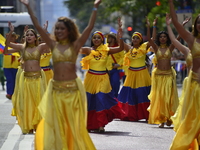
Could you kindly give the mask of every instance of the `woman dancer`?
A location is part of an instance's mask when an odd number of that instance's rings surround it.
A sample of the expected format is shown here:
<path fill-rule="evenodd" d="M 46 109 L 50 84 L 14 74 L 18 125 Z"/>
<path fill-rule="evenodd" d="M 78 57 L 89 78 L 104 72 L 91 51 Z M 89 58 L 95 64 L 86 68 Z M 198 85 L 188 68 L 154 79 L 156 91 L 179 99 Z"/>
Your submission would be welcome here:
<path fill-rule="evenodd" d="M 166 13 L 166 23 L 170 39 L 175 47 L 183 53 L 185 57 L 186 63 L 186 64 L 189 71 L 192 66 L 192 56 L 190 52 L 189 48 L 181 44 L 178 40 L 179 39 L 176 39 L 172 30 L 170 26 L 171 22 L 171 20 L 168 13 L 167 15 Z M 182 107 L 184 99 L 185 94 L 185 90 L 187 86 L 188 77 L 186 77 L 183 82 L 182 88 L 182 92 L 180 97 L 179 98 L 179 105 L 174 116 L 171 117 L 171 119 L 174 125 L 174 130 L 177 131 L 182 120 L 183 117 L 184 119 L 184 113 L 186 112 L 182 112 Z M 183 24 L 183 25 L 187 23 L 189 20 L 190 19 L 186 19 Z"/>
<path fill-rule="evenodd" d="M 84 81 L 84 85 L 87 93 L 88 107 L 88 122 L 87 129 L 91 131 L 92 130 L 103 132 L 105 131 L 104 127 L 115 118 L 122 118 L 124 113 L 123 112 L 119 106 L 117 101 L 112 90 L 110 83 L 109 76 L 107 72 L 106 67 L 108 56 L 109 54 L 113 54 L 122 51 L 123 49 L 122 30 L 120 24 L 120 27 L 118 31 L 118 38 L 120 38 L 120 40 L 119 47 L 108 47 L 108 45 L 104 43 L 104 38 L 103 33 L 99 31 L 95 31 L 92 35 L 91 43 L 91 47 L 84 47 L 81 49 L 81 53 L 88 55 L 87 56 L 83 58 L 81 62 L 83 67 L 83 69 L 89 69 L 87 73 L 86 74 Z"/>
<path fill-rule="evenodd" d="M 197 16 L 194 22 L 194 29 L 192 33 L 188 31 L 176 20 L 177 18 L 176 14 L 174 9 L 173 0 L 169 0 L 170 12 L 171 18 L 172 16 L 172 21 L 176 29 L 182 38 L 186 41 L 188 46 L 191 51 L 192 56 L 193 60 L 192 63 L 192 67 L 189 74 L 187 84 L 187 86 L 185 90 L 185 94 L 182 111 L 185 113 L 184 117 L 178 129 L 171 145 L 170 149 L 174 150 L 174 149 L 178 150 L 180 149 L 182 150 L 192 148 L 194 149 L 194 141 L 198 140 L 198 143 L 200 138 L 199 134 L 200 126 L 200 119 L 199 121 L 200 113 L 200 108 L 199 110 L 200 102 L 200 82 L 198 73 L 200 69 L 200 37 L 200 15 Z"/>
<path fill-rule="evenodd" d="M 170 118 L 175 112 L 178 106 L 178 95 L 176 83 L 176 75 L 175 71 L 171 66 L 171 62 L 172 52 L 174 48 L 174 46 L 172 45 L 168 35 L 167 32 L 163 31 L 159 32 L 156 38 L 156 44 L 150 37 L 150 23 L 147 17 L 147 34 L 148 40 L 150 44 L 154 50 L 157 60 L 157 66 L 152 72 L 152 84 L 151 91 L 149 95 L 150 103 L 151 103 L 148 109 L 149 113 L 149 118 L 148 123 L 151 124 L 160 124 L 159 127 L 163 129 L 165 121 L 167 126 L 171 126 L 172 122 Z"/>
<path fill-rule="evenodd" d="M 46 88 L 46 81 L 45 76 L 39 65 L 40 57 L 45 51 L 48 48 L 46 44 L 42 44 L 38 45 L 37 35 L 35 31 L 32 29 L 28 29 L 25 34 L 25 43 L 23 44 L 19 44 L 11 43 L 10 40 L 11 35 L 14 30 L 14 26 L 9 22 L 9 26 L 10 30 L 8 37 L 6 41 L 6 46 L 13 48 L 12 50 L 8 50 L 10 54 L 11 53 L 16 52 L 20 52 L 22 57 L 24 69 L 19 78 L 19 82 L 17 98 L 15 96 L 16 112 L 18 123 L 21 129 L 24 134 L 29 133 L 33 133 L 41 119 L 40 112 L 39 114 L 38 108 L 37 108 L 44 93 Z"/>
<path fill-rule="evenodd" d="M 148 120 L 148 116 L 149 114 L 147 110 L 148 107 L 150 103 L 148 96 L 150 92 L 151 82 L 150 75 L 147 68 L 146 63 L 147 57 L 146 55 L 148 51 L 149 46 L 148 42 L 143 42 L 143 38 L 141 33 L 137 32 L 134 32 L 132 36 L 132 43 L 131 45 L 125 44 L 125 48 L 124 48 L 127 52 L 124 57 L 124 66 L 128 66 L 129 68 L 126 73 L 126 78 L 123 86 L 118 96 L 118 99 L 122 106 L 123 111 L 125 112 L 125 116 L 122 120 L 134 121 L 138 121 L 139 120 L 144 119 Z"/>
<path fill-rule="evenodd" d="M 86 41 L 92 29 L 93 29 L 96 18 L 97 9 L 102 0 L 95 0 L 94 5 L 91 17 L 88 25 L 80 36 L 78 29 L 75 23 L 70 19 L 66 17 L 59 17 L 55 25 L 55 30 L 54 32 L 55 40 L 50 38 L 49 36 L 43 29 L 39 24 L 31 9 L 30 5 L 28 0 L 20 0 L 27 8 L 33 23 L 36 28 L 40 34 L 42 38 L 49 46 L 51 50 L 52 54 L 54 73 L 53 79 L 49 81 L 47 89 L 39 106 L 39 110 L 43 118 L 43 119 L 38 128 L 36 134 L 36 142 L 35 140 L 37 150 L 47 150 L 54 149 L 59 150 L 63 149 L 78 150 L 91 150 L 95 149 L 90 137 L 86 128 L 86 120 L 87 116 L 86 111 L 86 99 L 85 91 L 83 87 L 82 82 L 76 75 L 76 61 L 79 51 Z"/>

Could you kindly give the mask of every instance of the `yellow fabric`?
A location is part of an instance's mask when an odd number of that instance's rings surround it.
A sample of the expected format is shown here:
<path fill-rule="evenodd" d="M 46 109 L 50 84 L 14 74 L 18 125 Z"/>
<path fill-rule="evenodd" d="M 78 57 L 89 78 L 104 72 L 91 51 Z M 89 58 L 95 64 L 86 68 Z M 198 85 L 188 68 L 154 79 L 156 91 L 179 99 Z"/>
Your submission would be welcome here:
<path fill-rule="evenodd" d="M 54 74 L 52 69 L 50 70 L 44 71 L 46 78 L 46 83 L 48 84 L 51 78 L 52 79 L 53 78 L 53 74 Z"/>
<path fill-rule="evenodd" d="M 77 79 L 70 81 L 55 81 L 51 79 L 48 85 L 48 87 L 40 104 L 38 108 L 44 120 L 41 121 L 38 127 L 36 132 L 35 143 L 35 149 L 38 150 L 95 150 L 94 144 L 93 144 L 91 139 L 86 128 L 87 112 L 86 92 L 85 91 L 81 81 L 78 77 Z M 59 87 L 60 84 L 60 89 Z"/>
<path fill-rule="evenodd" d="M 172 54 L 169 48 L 166 50 L 164 54 L 162 54 L 162 53 L 160 49 L 161 48 L 159 48 L 156 54 L 156 56 L 157 60 L 164 59 L 171 59 L 172 55 Z"/>
<path fill-rule="evenodd" d="M 41 55 L 37 47 L 35 51 L 31 53 L 29 52 L 25 49 L 23 55 L 23 59 L 24 61 L 31 60 L 40 60 Z"/>
<path fill-rule="evenodd" d="M 91 50 L 91 53 L 87 56 L 83 58 L 82 57 L 81 63 L 82 69 L 90 69 L 98 71 L 104 71 L 106 70 L 106 66 L 108 55 L 109 48 L 107 44 L 102 44 L 95 50 Z"/>
<path fill-rule="evenodd" d="M 109 93 L 112 89 L 110 83 L 109 77 L 108 74 L 100 75 L 94 75 L 90 73 L 87 72 L 84 80 L 84 84 L 86 91 L 92 94 L 98 93 L 100 92 L 105 93 Z"/>
<path fill-rule="evenodd" d="M 124 51 L 119 52 L 114 54 L 112 54 L 115 60 L 115 62 L 110 54 L 108 57 L 107 64 L 106 65 L 108 70 L 112 70 L 112 64 L 115 63 L 119 64 L 121 66 L 123 65 L 123 59 L 125 54 Z M 122 69 L 122 67 L 119 67 L 116 69 Z"/>
<path fill-rule="evenodd" d="M 191 53 L 188 53 L 187 57 L 186 58 L 186 64 L 188 68 L 191 68 L 192 66 L 192 57 Z"/>
<path fill-rule="evenodd" d="M 171 69 L 166 71 L 162 71 L 156 68 L 154 68 L 154 70 L 152 72 L 152 78 L 151 91 L 148 97 L 150 101 L 150 105 L 148 109 L 149 113 L 149 118 L 148 123 L 151 124 L 158 124 L 166 122 L 175 112 L 178 106 L 178 101 L 179 103 L 178 96 L 178 95 L 176 83 L 176 74 L 174 69 L 172 67 Z"/>
<path fill-rule="evenodd" d="M 53 63 L 65 62 L 76 63 L 77 55 L 73 48 L 71 47 L 67 48 L 64 52 L 61 52 L 57 47 L 57 43 L 53 50 L 52 55 Z"/>
<path fill-rule="evenodd" d="M 196 40 L 196 38 L 195 38 L 193 46 L 191 51 L 193 59 L 194 58 L 200 58 L 200 51 L 199 46 L 200 48 L 200 42 L 199 44 Z"/>
<path fill-rule="evenodd" d="M 145 60 L 147 51 L 146 47 L 147 49 L 147 42 L 145 43 L 143 43 L 138 49 L 134 48 L 135 49 L 130 49 L 128 53 L 125 54 L 124 59 L 124 65 L 126 66 L 135 67 L 135 68 L 147 65 L 145 64 Z"/>
<path fill-rule="evenodd" d="M 199 110 L 200 102 L 200 85 L 196 80 L 198 75 L 191 71 L 190 72 L 190 73 L 188 77 L 187 85 L 185 91 L 185 95 L 183 103 L 183 108 L 182 110 L 184 114 L 183 115 L 182 120 L 175 136 L 170 147 L 171 150 L 188 150 L 189 148 L 192 149 L 191 147 L 191 143 L 193 145 L 196 139 L 200 140 L 199 136 L 200 126 L 200 108 Z"/>
<path fill-rule="evenodd" d="M 182 120 L 184 116 L 182 116 L 183 114 L 182 110 L 183 100 L 185 95 L 185 91 L 187 84 L 188 77 L 186 77 L 183 82 L 182 88 L 182 92 L 180 97 L 179 98 L 179 104 L 177 109 L 175 113 L 171 118 L 172 121 L 174 125 L 174 128 L 173 128 L 176 132 L 179 127 Z"/>
<path fill-rule="evenodd" d="M 46 89 L 46 81 L 45 76 L 43 71 L 37 73 L 33 72 L 33 75 L 32 74 L 32 72 L 28 72 L 28 73 L 23 71 L 20 76 L 18 84 L 19 89 L 18 90 L 18 95 L 15 100 L 16 108 L 17 120 L 18 118 L 18 123 L 23 133 L 27 133 L 32 129 L 36 129 L 37 126 L 41 118 L 40 114 L 37 108 L 39 104 Z M 38 73 L 41 76 L 37 77 Z M 27 76 L 24 75 L 27 74 Z M 31 75 L 33 76 L 32 78 Z"/>
<path fill-rule="evenodd" d="M 52 53 L 51 52 L 49 53 L 43 53 L 45 54 L 41 55 L 40 62 L 40 66 L 43 67 L 50 66 L 50 60 L 52 57 Z"/>
<path fill-rule="evenodd" d="M 15 85 L 14 92 L 12 96 L 12 104 L 13 106 L 11 114 L 13 116 L 17 116 L 16 113 L 16 99 L 18 99 L 19 89 L 19 82 L 20 76 L 23 70 L 19 65 L 18 70 L 16 76 Z"/>
<path fill-rule="evenodd" d="M 19 58 L 19 56 L 9 55 L 4 55 L 3 60 L 3 68 L 13 68 L 17 69 L 19 65 L 20 64 L 18 60 Z M 13 63 L 12 61 L 12 57 L 15 57 Z"/>
<path fill-rule="evenodd" d="M 135 88 L 150 86 L 151 84 L 151 79 L 148 71 L 147 68 L 146 69 L 139 71 L 132 71 L 128 69 L 127 72 L 127 74 L 125 82 L 123 86 L 127 86 L 132 88 L 133 89 L 137 89 Z"/>

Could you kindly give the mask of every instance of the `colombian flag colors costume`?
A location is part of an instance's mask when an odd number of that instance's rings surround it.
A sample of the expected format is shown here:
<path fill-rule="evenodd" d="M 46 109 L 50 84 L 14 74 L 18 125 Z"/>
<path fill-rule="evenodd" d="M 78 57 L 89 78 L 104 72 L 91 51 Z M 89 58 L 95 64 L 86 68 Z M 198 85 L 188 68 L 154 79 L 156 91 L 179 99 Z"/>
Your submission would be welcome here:
<path fill-rule="evenodd" d="M 110 90 L 112 90 L 110 83 L 109 76 L 106 71 L 106 66 L 108 55 L 109 48 L 108 48 L 107 44 L 101 44 L 96 50 L 92 50 L 90 54 L 82 59 L 81 64 L 82 62 L 83 69 L 89 69 L 87 73 L 84 81 L 84 85 L 86 90 L 87 95 L 88 107 L 88 116 L 87 127 L 89 130 L 98 129 L 101 127 L 103 127 L 110 122 L 115 118 L 122 118 L 124 114 L 120 107 L 119 106 L 118 102 L 114 97 L 114 93 Z"/>
<path fill-rule="evenodd" d="M 148 119 L 148 117 L 149 113 L 148 113 L 147 109 L 150 103 L 148 96 L 150 92 L 151 82 L 150 75 L 146 66 L 145 61 L 147 50 L 146 51 L 147 43 L 143 43 L 138 49 L 134 48 L 135 49 L 130 49 L 128 53 L 125 55 L 124 60 L 124 65 L 129 67 L 128 71 L 127 69 L 126 78 L 124 84 L 119 94 L 118 99 L 120 102 L 122 106 L 122 108 L 125 112 L 126 117 L 122 120 L 137 121 L 143 119 Z"/>

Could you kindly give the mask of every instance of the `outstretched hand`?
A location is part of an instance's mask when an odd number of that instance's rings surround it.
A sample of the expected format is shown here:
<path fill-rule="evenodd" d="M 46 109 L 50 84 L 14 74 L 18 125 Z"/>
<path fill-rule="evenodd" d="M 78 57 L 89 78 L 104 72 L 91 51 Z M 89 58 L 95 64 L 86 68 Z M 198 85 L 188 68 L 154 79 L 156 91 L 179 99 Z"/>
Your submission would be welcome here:
<path fill-rule="evenodd" d="M 121 17 L 118 17 L 118 30 L 117 35 L 118 33 L 118 38 L 122 38 L 123 34 L 122 28 L 122 24 Z"/>
<path fill-rule="evenodd" d="M 146 21 L 147 27 L 150 27 L 150 22 L 147 16 L 146 17 Z"/>
<path fill-rule="evenodd" d="M 156 15 L 156 17 L 153 22 L 153 26 L 156 26 L 157 24 L 158 17 Z"/>
<path fill-rule="evenodd" d="M 182 26 L 183 24 L 183 26 L 190 21 L 191 17 L 187 18 L 183 21 Z"/>
<path fill-rule="evenodd" d="M 169 14 L 167 12 L 166 14 L 166 24 L 169 25 L 171 24 L 172 19 L 171 19 Z"/>
<path fill-rule="evenodd" d="M 43 25 L 43 29 L 47 31 L 48 25 L 48 21 L 45 21 L 47 22 Z"/>
<path fill-rule="evenodd" d="M 8 22 L 8 24 L 10 31 L 12 31 L 13 33 L 14 29 L 14 24 L 13 26 L 11 22 Z"/>
<path fill-rule="evenodd" d="M 99 8 L 98 7 L 101 2 L 101 0 L 95 0 L 94 5 L 95 8 Z"/>

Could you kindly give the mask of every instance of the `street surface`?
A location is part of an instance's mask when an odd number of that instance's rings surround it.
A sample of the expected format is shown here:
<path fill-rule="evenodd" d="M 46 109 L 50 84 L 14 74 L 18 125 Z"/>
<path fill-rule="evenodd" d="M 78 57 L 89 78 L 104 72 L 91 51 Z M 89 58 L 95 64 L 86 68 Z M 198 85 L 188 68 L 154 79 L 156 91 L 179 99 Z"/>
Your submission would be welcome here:
<path fill-rule="evenodd" d="M 97 150 L 168 150 L 173 138 L 175 134 L 172 127 L 158 128 L 158 125 L 151 125 L 144 121 L 134 122 L 125 121 L 121 121 L 116 119 L 105 127 L 105 133 L 89 133 L 95 145 Z M 16 122 L 16 118 L 10 115 L 11 114 L 12 104 L 11 100 L 5 99 L 6 92 L 1 90 L 0 86 L 0 150 L 34 150 L 34 135 L 32 134 L 23 135 L 17 123 Z M 179 94 L 181 89 L 179 87 Z"/>

